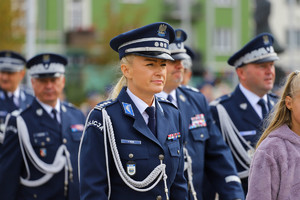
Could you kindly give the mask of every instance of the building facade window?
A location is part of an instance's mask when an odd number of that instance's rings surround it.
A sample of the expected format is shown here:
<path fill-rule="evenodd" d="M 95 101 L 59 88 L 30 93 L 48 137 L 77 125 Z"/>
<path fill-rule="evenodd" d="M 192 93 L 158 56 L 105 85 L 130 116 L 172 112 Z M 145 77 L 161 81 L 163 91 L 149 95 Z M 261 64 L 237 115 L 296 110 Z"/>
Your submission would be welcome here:
<path fill-rule="evenodd" d="M 229 28 L 216 28 L 213 32 L 213 49 L 216 54 L 221 54 L 219 55 L 231 53 L 233 45 L 233 40 L 232 36 L 233 34 L 231 29 Z"/>
<path fill-rule="evenodd" d="M 73 31 L 80 30 L 85 30 L 90 28 L 91 26 L 91 1 L 89 0 L 66 0 L 66 6 L 65 4 L 66 14 L 66 29 L 69 30 Z"/>
<path fill-rule="evenodd" d="M 295 48 L 300 50 L 300 29 L 288 29 L 286 32 L 286 42 L 287 46 L 291 48 Z"/>

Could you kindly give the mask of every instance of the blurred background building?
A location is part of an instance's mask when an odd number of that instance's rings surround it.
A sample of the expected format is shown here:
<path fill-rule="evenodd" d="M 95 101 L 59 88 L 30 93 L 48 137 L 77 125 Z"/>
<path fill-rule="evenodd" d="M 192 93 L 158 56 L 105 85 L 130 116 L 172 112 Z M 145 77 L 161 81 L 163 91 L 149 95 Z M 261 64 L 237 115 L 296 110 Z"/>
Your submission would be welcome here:
<path fill-rule="evenodd" d="M 300 0 L 279 0 L 275 1 L 263 0 L 134 0 L 0 0 L 0 7 L 1 15 L 0 22 L 0 49 L 11 49 L 21 52 L 28 58 L 38 53 L 45 52 L 54 52 L 68 56 L 69 64 L 65 94 L 67 100 L 77 105 L 81 104 L 92 93 L 98 93 L 105 97 L 105 95 L 120 74 L 118 67 L 118 55 L 109 46 L 110 39 L 122 32 L 154 22 L 163 21 L 170 23 L 174 28 L 182 28 L 190 35 L 186 43 L 193 48 L 197 54 L 197 58 L 193 67 L 193 78 L 190 85 L 201 87 L 207 83 L 214 87 L 221 83 L 229 87 L 235 86 L 237 82 L 234 69 L 227 64 L 226 59 L 258 33 L 264 31 L 272 32 L 277 42 L 276 50 L 280 52 L 278 66 L 279 74 L 284 75 L 284 73 L 298 68 L 300 44 L 300 24 L 298 23 L 300 15 Z M 226 86 L 221 89 L 214 97 L 220 95 Z"/>

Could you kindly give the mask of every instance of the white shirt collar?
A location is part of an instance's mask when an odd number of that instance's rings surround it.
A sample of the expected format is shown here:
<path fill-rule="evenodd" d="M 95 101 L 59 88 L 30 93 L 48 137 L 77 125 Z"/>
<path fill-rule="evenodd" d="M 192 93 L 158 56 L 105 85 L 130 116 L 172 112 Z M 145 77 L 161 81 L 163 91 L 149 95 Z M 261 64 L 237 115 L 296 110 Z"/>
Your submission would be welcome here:
<path fill-rule="evenodd" d="M 13 100 L 16 105 L 18 106 L 19 104 L 20 90 L 20 89 L 18 86 L 14 92 L 7 92 L 8 97 L 11 97 L 13 94 L 14 96 Z"/>
<path fill-rule="evenodd" d="M 178 106 L 177 103 L 176 93 L 176 89 L 175 89 L 173 90 L 169 93 L 169 94 L 164 91 L 161 92 L 156 94 L 156 96 L 166 99 L 167 99 L 168 95 L 171 95 L 173 99 L 171 103 L 172 103 L 176 106 Z"/>
<path fill-rule="evenodd" d="M 143 117 L 147 125 L 148 121 L 148 117 L 149 118 L 147 113 L 145 111 L 148 106 L 145 102 L 132 93 L 128 87 L 126 91 L 129 96 L 134 103 L 137 108 Z M 154 100 L 151 106 L 155 107 L 155 100 Z"/>
<path fill-rule="evenodd" d="M 245 88 L 242 84 L 239 84 L 240 89 L 241 91 L 245 96 L 250 103 L 251 105 L 259 116 L 262 118 L 262 112 L 261 107 L 262 106 L 258 105 L 258 101 L 262 98 L 260 97 L 258 96 L 249 90 Z M 268 108 L 267 104 L 268 100 L 267 94 L 266 93 L 263 97 L 261 97 L 265 100 L 267 109 L 268 109 Z"/>
<path fill-rule="evenodd" d="M 53 107 L 40 101 L 38 98 L 36 98 L 37 100 L 45 111 L 52 117 L 53 117 L 52 111 Z M 57 118 L 58 122 L 61 122 L 60 115 L 60 104 L 61 104 L 59 99 L 58 99 L 56 104 L 55 107 L 55 108 L 57 112 Z"/>

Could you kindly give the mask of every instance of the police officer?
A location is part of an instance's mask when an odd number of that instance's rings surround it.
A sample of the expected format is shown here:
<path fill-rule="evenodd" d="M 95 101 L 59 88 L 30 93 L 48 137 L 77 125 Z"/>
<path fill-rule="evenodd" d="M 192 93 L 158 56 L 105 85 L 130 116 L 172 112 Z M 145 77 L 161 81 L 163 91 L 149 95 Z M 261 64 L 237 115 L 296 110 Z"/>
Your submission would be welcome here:
<path fill-rule="evenodd" d="M 174 38 L 174 29 L 165 22 L 158 22 L 120 34 L 112 39 L 110 43 L 111 48 L 119 53 L 119 57 L 121 61 L 121 68 L 123 75 L 112 93 L 112 99 L 98 104 L 89 114 L 81 144 L 80 155 L 80 181 L 81 199 L 109 199 L 113 200 L 120 199 L 141 199 L 145 200 L 162 199 L 183 200 L 187 198 L 187 186 L 183 171 L 184 164 L 182 148 L 182 141 L 183 135 L 179 113 L 176 107 L 165 100 L 155 97 L 154 94 L 161 91 L 165 82 L 166 72 L 166 61 L 173 58 L 169 55 L 168 45 Z"/>
<path fill-rule="evenodd" d="M 79 185 L 77 172 L 79 144 L 85 121 L 83 113 L 71 105 L 60 101 L 59 97 L 62 92 L 65 85 L 64 71 L 68 61 L 60 55 L 49 53 L 37 55 L 29 60 L 26 66 L 29 70 L 32 86 L 36 96 L 31 105 L 18 115 L 13 115 L 9 120 L 6 130 L 6 138 L 3 144 L 3 151 L 0 160 L 0 189 L 1 199 L 48 199 L 63 200 L 70 199 L 74 200 L 79 199 Z"/>
<path fill-rule="evenodd" d="M 182 114 L 184 125 L 184 127 L 188 133 L 185 138 L 186 160 L 186 175 L 190 185 L 189 199 L 193 200 L 198 199 L 203 199 L 203 195 L 206 191 L 203 190 L 203 186 L 207 184 L 204 180 L 204 174 L 207 176 L 219 193 L 221 199 L 231 200 L 236 199 L 243 199 L 244 194 L 241 187 L 240 180 L 237 175 L 233 159 L 231 155 L 230 150 L 225 143 L 218 129 L 213 122 L 209 107 L 203 94 L 193 88 L 185 86 L 180 86 L 183 75 L 183 60 L 187 59 L 187 54 L 183 42 L 187 39 L 187 35 L 182 29 L 177 29 L 175 32 L 175 41 L 170 45 L 171 55 L 174 61 L 169 61 L 167 65 L 167 81 L 163 91 L 156 95 L 166 98 L 178 107 Z"/>
<path fill-rule="evenodd" d="M 195 58 L 195 54 L 193 50 L 189 47 L 185 45 L 184 46 L 184 47 L 186 51 L 186 53 L 189 57 L 185 59 L 184 59 L 181 61 L 184 68 L 183 77 L 182 83 L 180 84 L 184 85 L 188 85 L 192 77 L 192 71 L 193 61 Z"/>
<path fill-rule="evenodd" d="M 236 72 L 240 82 L 234 91 L 230 94 L 222 96 L 211 103 L 211 107 L 213 116 L 221 130 L 224 137 L 231 148 L 239 174 L 242 179 L 243 188 L 245 193 L 247 193 L 249 165 L 254 151 L 254 147 L 261 134 L 262 122 L 263 119 L 272 108 L 278 98 L 273 94 L 269 93 L 273 87 L 275 76 L 274 60 L 275 61 L 279 59 L 273 48 L 273 36 L 268 33 L 263 33 L 258 35 L 228 59 L 228 64 L 235 67 Z"/>
<path fill-rule="evenodd" d="M 25 91 L 26 90 L 21 89 L 19 85 L 24 77 L 25 73 L 24 67 L 26 62 L 25 58 L 16 52 L 12 51 L 5 50 L 0 52 L 0 143 L 2 143 L 4 139 L 4 135 L 3 135 L 5 123 L 6 116 L 10 113 L 15 110 L 22 110 L 29 106 L 33 100 L 33 96 Z"/>

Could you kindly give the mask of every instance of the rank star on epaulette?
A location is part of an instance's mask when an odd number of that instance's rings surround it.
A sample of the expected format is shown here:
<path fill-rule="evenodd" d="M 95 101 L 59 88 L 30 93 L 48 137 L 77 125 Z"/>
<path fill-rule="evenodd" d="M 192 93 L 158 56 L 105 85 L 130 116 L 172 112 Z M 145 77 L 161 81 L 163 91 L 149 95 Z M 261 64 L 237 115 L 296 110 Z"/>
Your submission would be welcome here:
<path fill-rule="evenodd" d="M 176 132 L 178 133 L 169 134 L 168 136 L 168 140 L 176 140 L 181 137 L 181 136 L 180 132 Z"/>
<path fill-rule="evenodd" d="M 194 116 L 196 117 L 192 117 L 191 120 L 191 124 L 189 125 L 189 129 L 191 129 L 199 127 L 205 127 L 207 126 L 204 114 L 198 114 L 196 115 Z"/>

